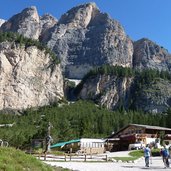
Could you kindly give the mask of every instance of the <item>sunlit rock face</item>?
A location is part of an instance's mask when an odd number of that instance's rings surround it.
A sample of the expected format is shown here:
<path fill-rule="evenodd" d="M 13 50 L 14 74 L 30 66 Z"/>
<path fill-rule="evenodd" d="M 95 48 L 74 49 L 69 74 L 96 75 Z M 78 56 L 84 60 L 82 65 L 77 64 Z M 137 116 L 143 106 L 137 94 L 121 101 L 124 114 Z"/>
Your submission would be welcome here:
<path fill-rule="evenodd" d="M 24 9 L 21 13 L 17 14 L 12 17 L 1 26 L 1 30 L 6 31 L 18 32 L 20 34 L 24 35 L 24 36 L 29 38 L 38 39 L 40 34 L 40 22 L 39 15 L 38 15 L 36 7 L 32 7 Z"/>
<path fill-rule="evenodd" d="M 62 98 L 63 98 L 63 79 L 60 67 L 60 65 L 54 64 L 50 56 L 43 51 L 41 51 L 34 46 L 26 47 L 14 43 L 4 42 L 0 44 L 0 110 L 11 109 L 26 109 L 26 108 L 42 106 L 50 104 L 56 102 Z"/>
<path fill-rule="evenodd" d="M 40 27 L 41 31 L 40 34 L 39 39 L 42 40 L 42 38 L 46 39 L 46 35 L 47 36 L 50 29 L 56 24 L 57 24 L 57 19 L 51 15 L 49 14 L 44 14 L 44 15 L 40 17 Z"/>
<path fill-rule="evenodd" d="M 79 98 L 86 100 L 88 99 L 95 100 L 99 105 L 104 106 L 109 109 L 114 110 L 122 106 L 126 109 L 129 107 L 131 95 L 130 93 L 132 82 L 133 84 L 133 78 L 120 77 L 108 75 L 102 75 L 98 74 L 100 75 L 93 76 L 89 78 L 85 81 L 79 94 L 78 95 Z"/>
<path fill-rule="evenodd" d="M 152 68 L 150 69 L 156 69 L 160 71 L 163 70 L 171 71 L 171 55 L 166 49 L 161 46 L 160 46 L 148 39 L 144 38 L 134 42 L 134 50 L 133 61 L 133 65 L 135 69 L 140 69 L 140 70 Z"/>
<path fill-rule="evenodd" d="M 62 67 L 66 77 L 71 78 L 75 78 L 79 79 L 83 77 L 87 72 L 95 66 L 100 66 L 104 64 L 117 65 L 132 67 L 132 63 L 133 47 L 132 41 L 128 38 L 119 22 L 112 19 L 108 14 L 100 12 L 95 3 L 88 3 L 73 8 L 63 15 L 55 26 L 49 30 L 49 34 L 42 38 L 43 41 L 46 42 L 49 47 L 54 50 L 57 55 L 61 60 Z"/>
<path fill-rule="evenodd" d="M 1 26 L 5 21 L 4 19 L 0 19 L 0 28 Z"/>

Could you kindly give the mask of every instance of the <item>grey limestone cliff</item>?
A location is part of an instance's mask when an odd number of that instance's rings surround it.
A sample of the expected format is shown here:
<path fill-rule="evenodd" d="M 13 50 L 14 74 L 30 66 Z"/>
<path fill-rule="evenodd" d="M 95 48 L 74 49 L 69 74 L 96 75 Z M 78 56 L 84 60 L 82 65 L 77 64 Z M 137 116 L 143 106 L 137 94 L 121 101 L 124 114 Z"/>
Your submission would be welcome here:
<path fill-rule="evenodd" d="M 132 41 L 128 38 L 119 22 L 112 19 L 109 15 L 105 13 L 101 13 L 100 11 L 94 3 L 88 3 L 73 8 L 63 15 L 55 26 L 49 30 L 49 35 L 42 39 L 54 51 L 60 59 L 66 77 L 71 78 L 75 78 L 79 79 L 83 77 L 87 72 L 95 66 L 100 66 L 104 64 L 117 65 L 132 67 L 132 60 L 133 48 Z"/>
<path fill-rule="evenodd" d="M 150 85 L 146 85 L 142 86 L 142 88 L 139 92 L 134 98 L 135 98 L 135 105 L 136 109 L 142 110 L 146 112 L 159 113 L 166 112 L 169 107 L 170 109 L 171 105 L 171 81 L 160 79 L 158 79 L 150 83 Z"/>
<path fill-rule="evenodd" d="M 105 75 L 97 74 L 99 75 L 91 76 L 85 80 L 84 81 L 82 85 L 79 90 L 78 97 L 79 98 L 86 100 L 92 100 L 99 104 L 100 105 L 105 107 L 111 110 L 115 110 L 121 108 L 119 107 L 123 107 L 126 109 L 133 109 L 140 110 L 151 113 L 159 113 L 166 112 L 169 107 L 170 109 L 171 105 L 171 81 L 165 79 L 157 78 L 149 84 L 143 84 L 140 89 L 137 89 L 137 87 L 135 87 L 135 77 L 119 77 L 112 75 Z"/>
<path fill-rule="evenodd" d="M 38 14 L 36 7 L 32 7 L 24 9 L 21 13 L 17 14 L 12 17 L 1 26 L 0 30 L 5 31 L 9 31 L 16 32 L 30 38 L 38 39 L 49 46 L 56 54 L 61 61 L 61 65 L 66 77 L 71 78 L 75 78 L 80 79 L 91 69 L 96 66 L 100 66 L 105 64 L 127 66 L 132 68 L 132 62 L 133 46 L 132 42 L 125 33 L 124 30 L 118 21 L 113 20 L 108 14 L 100 12 L 98 8 L 95 3 L 88 3 L 86 4 L 80 5 L 73 8 L 61 16 L 60 20 L 58 21 L 52 16 L 48 14 L 44 15 L 41 18 Z"/>
<path fill-rule="evenodd" d="M 27 47 L 16 44 L 12 42 L 2 42 L 0 45 L 0 110 L 11 109 L 18 109 L 22 110 L 31 107 L 35 107 L 47 105 L 56 102 L 62 98 L 63 98 L 63 79 L 60 67 L 60 65 L 54 64 L 50 56 L 43 51 L 41 51 L 34 46 Z"/>
<path fill-rule="evenodd" d="M 52 27 L 57 23 L 57 19 L 51 15 L 49 14 L 44 14 L 44 15 L 40 17 L 38 14 L 36 7 L 32 6 L 23 10 L 22 12 L 17 14 L 13 16 L 7 21 L 2 24 L 1 29 L 3 31 L 7 31 L 16 32 L 25 36 L 26 37 L 34 39 L 41 39 L 42 35 L 46 36 L 48 30 Z"/>
<path fill-rule="evenodd" d="M 47 36 L 49 31 L 56 23 L 57 25 L 57 19 L 51 15 L 49 14 L 44 14 L 44 15 L 40 17 L 40 25 L 41 31 L 39 39 L 41 40 L 43 36 L 44 39 L 46 39 L 46 34 Z"/>
<path fill-rule="evenodd" d="M 100 11 L 95 3 L 87 3 L 74 7 L 61 16 L 59 21 L 49 14 L 39 17 L 36 7 L 25 8 L 21 13 L 15 15 L 7 21 L 0 20 L 0 31 L 8 31 L 17 32 L 29 38 L 37 39 L 46 44 L 55 52 L 57 57 L 61 60 L 61 66 L 52 64 L 49 57 L 35 47 L 20 47 L 13 43 L 4 42 L 0 44 L 0 95 L 0 109 L 9 108 L 26 108 L 32 106 L 40 106 L 48 104 L 63 97 L 63 83 L 62 72 L 66 78 L 73 79 L 82 79 L 92 68 L 107 64 L 114 66 L 116 65 L 141 70 L 152 68 L 153 69 L 171 71 L 171 54 L 164 48 L 149 40 L 144 38 L 134 42 L 127 36 L 123 28 L 119 22 L 113 19 L 107 14 Z M 147 111 L 154 111 L 161 112 L 166 110 L 170 105 L 170 81 L 160 80 L 159 84 L 143 85 L 139 95 L 131 93 L 134 82 L 134 78 L 118 77 L 114 75 L 97 75 L 96 77 L 90 78 L 84 83 L 81 91 L 79 97 L 83 99 L 92 99 L 112 110 L 122 106 L 129 108 L 130 99 L 135 99 L 135 108 Z M 156 91 L 151 91 L 157 87 Z"/>
<path fill-rule="evenodd" d="M 95 100 L 99 105 L 107 107 L 109 109 L 113 110 L 118 108 L 122 106 L 123 107 L 126 109 L 128 108 L 130 103 L 129 101 L 131 97 L 130 91 L 132 83 L 133 83 L 133 78 L 120 77 L 108 75 L 100 75 L 99 73 L 99 75 L 88 78 L 83 85 L 83 86 L 78 96 L 79 98 L 84 99 L 88 99 Z"/>
<path fill-rule="evenodd" d="M 152 68 L 150 69 L 164 70 L 171 71 L 171 55 L 167 50 L 160 46 L 148 39 L 142 38 L 144 39 L 137 40 L 139 41 L 134 42 L 134 51 L 133 64 L 134 68 L 137 68 L 142 70 L 145 69 Z"/>

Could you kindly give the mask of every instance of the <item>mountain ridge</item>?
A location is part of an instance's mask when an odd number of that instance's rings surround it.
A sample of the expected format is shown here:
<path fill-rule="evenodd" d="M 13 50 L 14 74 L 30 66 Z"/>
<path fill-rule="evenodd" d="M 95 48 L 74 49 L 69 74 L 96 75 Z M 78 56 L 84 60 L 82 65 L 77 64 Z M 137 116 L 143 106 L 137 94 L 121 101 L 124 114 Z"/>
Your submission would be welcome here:
<path fill-rule="evenodd" d="M 36 7 L 27 8 L 12 17 L 7 21 L 1 21 L 0 31 L 7 32 L 16 32 L 24 36 L 41 42 L 47 45 L 52 50 L 53 50 L 57 57 L 61 61 L 60 65 L 57 65 L 56 75 L 54 80 L 58 81 L 54 90 L 55 84 L 51 79 L 54 85 L 48 84 L 53 89 L 52 94 L 56 91 L 60 91 L 60 97 L 54 96 L 58 100 L 64 97 L 65 87 L 63 87 L 64 81 L 62 75 L 67 79 L 83 79 L 88 72 L 97 67 L 101 67 L 105 65 L 125 67 L 128 67 L 134 70 L 138 70 L 143 71 L 147 69 L 153 73 L 150 69 L 155 69 L 161 72 L 165 71 L 171 73 L 171 55 L 167 50 L 146 38 L 135 41 L 131 40 L 128 36 L 120 23 L 112 18 L 106 13 L 102 13 L 95 3 L 85 3 L 72 8 L 62 15 L 58 20 L 50 14 L 45 14 L 39 17 Z M 107 96 L 104 95 L 100 101 L 100 105 L 104 105 L 113 110 L 119 107 L 122 100 L 126 107 L 127 105 L 132 91 L 131 88 L 135 80 L 114 76 L 107 75 L 109 76 L 98 75 L 97 77 L 90 80 L 83 85 L 83 89 L 80 95 L 81 98 L 89 99 L 92 94 L 96 95 L 99 90 L 105 88 L 106 94 Z M 160 90 L 160 94 L 156 91 L 157 96 L 160 96 L 160 100 L 157 100 L 156 96 L 151 94 L 153 93 L 149 88 L 150 85 L 141 85 L 142 93 L 132 99 L 142 98 L 134 105 L 143 110 L 142 99 L 148 99 L 153 96 L 153 98 L 147 103 L 153 106 L 146 109 L 154 112 L 159 102 L 160 106 L 164 105 L 160 111 L 157 107 L 157 112 L 161 112 L 164 111 L 171 106 L 169 101 L 170 95 L 164 100 L 165 93 L 162 90 L 162 88 L 169 89 L 170 82 L 166 81 L 165 82 L 160 81 L 158 85 L 153 86 Z M 13 46 L 6 42 L 1 43 L 0 59 L 2 64 L 3 62 L 4 55 L 8 54 L 6 50 L 10 51 L 10 56 L 8 56 L 8 60 L 15 61 L 18 56 L 15 52 L 16 45 Z M 19 47 L 23 54 L 28 54 L 27 48 L 23 49 Z M 46 86 L 42 84 L 42 92 L 48 89 Z M 33 67 L 40 71 L 39 66 L 33 63 Z M 8 72 L 7 76 L 10 77 L 16 73 L 11 71 L 11 75 Z M 51 98 L 48 93 L 46 101 L 47 101 Z M 24 64 L 26 68 L 29 62 L 29 60 Z M 3 76 L 4 81 L 7 81 L 5 76 Z M 11 82 L 9 82 L 9 86 L 12 86 Z M 44 104 L 50 104 L 51 99 L 49 102 Z M 2 65 L 0 65 L 0 69 L 2 70 Z M 155 98 L 156 102 L 154 104 L 153 102 Z M 33 52 L 35 51 L 35 47 L 31 47 L 34 49 Z M 28 52 L 32 56 L 32 52 Z M 41 59 L 33 59 L 37 61 Z M 103 88 L 99 88 L 101 84 Z M 145 93 L 147 89 L 149 93 Z M 5 71 L 5 65 L 3 69 Z M 9 87 L 3 87 L 3 89 Z"/>

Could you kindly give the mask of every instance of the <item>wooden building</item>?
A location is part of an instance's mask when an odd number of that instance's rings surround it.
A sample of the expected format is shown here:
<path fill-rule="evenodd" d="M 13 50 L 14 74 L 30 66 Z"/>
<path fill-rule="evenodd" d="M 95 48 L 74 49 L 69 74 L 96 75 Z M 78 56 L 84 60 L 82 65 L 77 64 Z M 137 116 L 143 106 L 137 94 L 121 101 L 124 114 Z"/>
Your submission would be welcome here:
<path fill-rule="evenodd" d="M 143 125 L 137 124 L 130 124 L 125 127 L 121 129 L 117 132 L 108 137 L 106 141 L 107 143 L 107 150 L 111 151 L 128 150 L 129 144 L 132 144 L 137 142 L 141 142 L 146 145 L 146 144 L 155 143 L 156 140 L 160 140 L 160 136 L 162 135 L 166 137 L 167 140 L 167 136 L 170 137 L 171 133 L 171 129 L 169 128 L 162 127 L 156 126 Z"/>

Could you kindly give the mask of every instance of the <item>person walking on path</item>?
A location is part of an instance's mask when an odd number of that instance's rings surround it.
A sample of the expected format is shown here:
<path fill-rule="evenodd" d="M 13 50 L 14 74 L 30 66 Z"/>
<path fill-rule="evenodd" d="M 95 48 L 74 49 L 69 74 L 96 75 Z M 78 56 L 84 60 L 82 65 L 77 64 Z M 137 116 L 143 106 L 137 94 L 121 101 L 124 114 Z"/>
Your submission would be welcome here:
<path fill-rule="evenodd" d="M 170 167 L 169 166 L 169 151 L 165 145 L 164 147 L 161 151 L 161 153 L 165 167 L 166 168 Z"/>
<path fill-rule="evenodd" d="M 150 149 L 148 144 L 147 144 L 144 150 L 145 163 L 145 167 L 149 167 L 149 163 L 151 154 L 151 149 Z"/>

